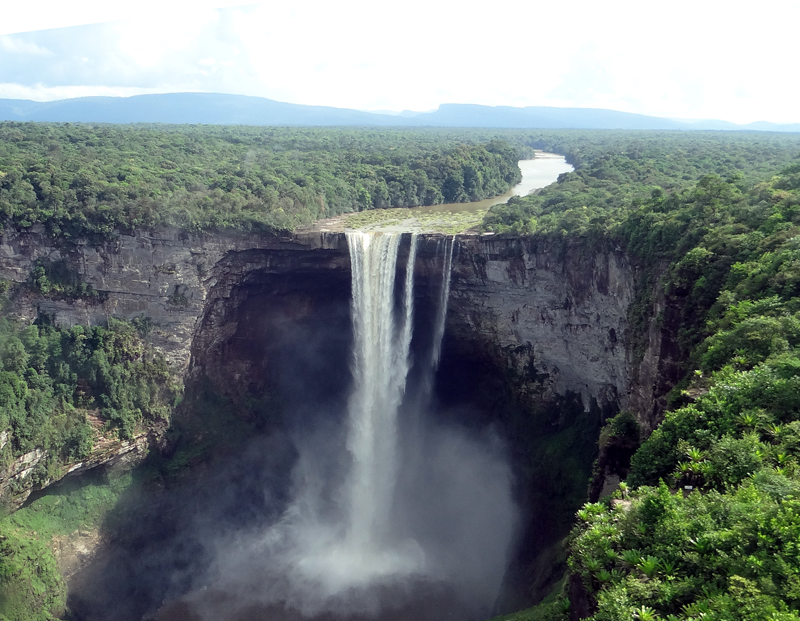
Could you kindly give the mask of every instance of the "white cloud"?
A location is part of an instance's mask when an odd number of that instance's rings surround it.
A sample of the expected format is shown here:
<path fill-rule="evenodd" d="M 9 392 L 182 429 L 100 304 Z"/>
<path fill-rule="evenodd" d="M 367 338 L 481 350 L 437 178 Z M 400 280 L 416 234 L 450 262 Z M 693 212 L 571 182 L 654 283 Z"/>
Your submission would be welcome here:
<path fill-rule="evenodd" d="M 35 56 L 54 56 L 51 51 L 34 43 L 24 41 L 14 37 L 3 35 L 0 38 L 0 48 L 5 52 L 16 54 Z"/>
<path fill-rule="evenodd" d="M 138 69 L 149 69 L 170 61 L 170 58 L 197 47 L 199 43 L 210 38 L 213 33 L 208 27 L 213 25 L 219 20 L 218 11 L 198 11 L 173 12 L 162 14 L 156 21 L 150 17 L 139 17 L 132 20 L 114 23 L 111 27 L 118 38 L 118 51 L 128 62 Z"/>
<path fill-rule="evenodd" d="M 0 83 L 0 99 L 19 99 L 43 102 L 81 97 L 96 96 L 125 97 L 144 94 L 155 94 L 173 91 L 155 88 L 115 87 L 80 86 L 80 85 L 50 87 L 39 84 L 33 86 L 9 83 Z"/>
<path fill-rule="evenodd" d="M 177 12 L 188 13 L 210 9 L 243 5 L 248 3 L 241 0 L 138 0 L 134 3 L 103 0 L 71 0 L 67 3 L 62 0 L 27 0 L 22 3 L 11 3 L 3 7 L 0 35 L 69 27 L 140 18 L 159 19 L 164 13 Z"/>

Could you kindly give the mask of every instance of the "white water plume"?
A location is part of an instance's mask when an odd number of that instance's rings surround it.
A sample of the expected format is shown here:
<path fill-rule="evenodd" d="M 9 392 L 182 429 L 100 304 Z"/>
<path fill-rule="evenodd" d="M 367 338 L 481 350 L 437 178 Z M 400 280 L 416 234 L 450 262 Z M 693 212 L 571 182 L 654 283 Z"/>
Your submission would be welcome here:
<path fill-rule="evenodd" d="M 417 235 L 411 234 L 401 297 L 396 301 L 397 260 L 402 234 L 347 232 L 351 263 L 352 385 L 344 434 L 335 429 L 334 419 L 297 437 L 298 458 L 293 472 L 294 496 L 280 521 L 251 541 L 227 546 L 214 571 L 222 577 L 219 588 L 245 601 L 242 585 L 258 583 L 259 603 L 276 603 L 310 618 L 329 613 L 376 618 L 399 602 L 427 602 L 429 597 L 442 597 L 452 609 L 470 610 L 475 619 L 488 614 L 500 588 L 516 514 L 510 492 L 510 475 L 501 444 L 493 435 L 439 424 L 426 419 L 445 323 L 455 237 L 441 239 L 436 253 L 442 262 L 441 280 L 430 343 L 420 343 L 414 351 L 425 352 L 413 386 L 407 389 L 411 360 L 414 311 L 414 268 L 417 252 Z M 210 618 L 222 618 L 214 604 L 207 603 Z M 402 425 L 398 419 L 401 412 L 410 416 Z M 341 439 L 345 447 L 332 446 Z"/>
<path fill-rule="evenodd" d="M 361 551 L 379 546 L 385 541 L 389 530 L 389 515 L 396 478 L 397 436 L 397 413 L 404 392 L 408 370 L 408 355 L 411 338 L 411 318 L 413 298 L 413 274 L 406 277 L 404 325 L 396 331 L 394 316 L 394 283 L 400 234 L 369 234 L 361 232 L 347 232 L 352 268 L 352 318 L 354 330 L 353 364 L 354 390 L 349 403 L 349 428 L 347 446 L 353 461 L 348 480 L 349 503 L 347 540 L 350 546 Z M 413 263 L 409 263 L 407 272 L 413 272 Z"/>
<path fill-rule="evenodd" d="M 444 334 L 448 301 L 449 299 L 453 251 L 455 243 L 455 235 L 444 239 L 442 279 L 439 302 L 435 322 L 432 347 L 431 365 L 434 371 L 438 366 L 441 354 L 441 347 Z"/>
<path fill-rule="evenodd" d="M 393 535 L 392 514 L 398 467 L 398 412 L 404 395 L 409 368 L 409 350 L 412 336 L 414 267 L 418 237 L 412 234 L 404 282 L 402 315 L 398 317 L 394 309 L 395 277 L 400 234 L 347 232 L 351 262 L 352 280 L 351 316 L 354 338 L 352 353 L 353 390 L 348 403 L 346 446 L 351 465 L 339 493 L 341 523 L 325 523 L 318 506 L 320 485 L 312 484 L 314 459 L 303 475 L 303 491 L 283 521 L 303 554 L 292 562 L 294 570 L 316 581 L 328 595 L 390 576 L 421 574 L 425 555 L 413 539 L 400 540 Z"/>

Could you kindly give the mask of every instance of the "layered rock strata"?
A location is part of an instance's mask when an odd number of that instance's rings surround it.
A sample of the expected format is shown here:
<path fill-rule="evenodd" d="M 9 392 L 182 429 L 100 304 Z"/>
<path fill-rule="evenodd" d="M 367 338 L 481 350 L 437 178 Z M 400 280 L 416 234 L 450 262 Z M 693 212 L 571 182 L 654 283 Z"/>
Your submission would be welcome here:
<path fill-rule="evenodd" d="M 58 326 L 105 324 L 108 317 L 149 317 L 155 327 L 150 339 L 179 376 L 206 374 L 219 386 L 246 391 L 259 384 L 258 351 L 239 355 L 235 339 L 243 340 L 238 312 L 255 293 L 275 300 L 295 295 L 288 317 L 304 313 L 304 300 L 323 295 L 330 282 L 349 283 L 349 261 L 344 234 L 312 233 L 289 237 L 236 234 L 193 234 L 169 228 L 118 237 L 116 241 L 95 247 L 86 243 L 56 244 L 41 230 L 34 228 L 24 231 L 6 230 L 0 239 L 0 279 L 19 284 L 7 312 L 24 321 L 33 321 L 38 314 L 48 314 Z M 657 393 L 663 393 L 664 373 L 659 367 L 664 342 L 663 331 L 653 325 L 645 358 L 635 361 L 625 346 L 627 310 L 635 295 L 635 272 L 624 252 L 613 248 L 588 249 L 585 240 L 575 239 L 559 243 L 466 234 L 457 239 L 447 320 L 447 342 L 460 344 L 464 356 L 478 356 L 506 371 L 521 402 L 533 403 L 569 393 L 578 394 L 587 412 L 593 403 L 636 411 L 646 428 L 652 426 Z M 79 298 L 41 296 L 24 286 L 38 260 L 67 262 L 80 281 L 95 290 L 96 296 Z M 434 265 L 440 236 L 421 236 L 416 272 L 442 269 Z M 5 480 L 22 480 L 41 456 L 21 455 L 4 475 Z M 101 462 L 115 458 L 113 450 Z M 130 452 L 130 447 L 120 445 L 118 450 Z"/>
<path fill-rule="evenodd" d="M 579 393 L 587 412 L 593 399 L 600 403 L 627 407 L 631 395 L 629 361 L 624 343 L 627 309 L 634 297 L 634 275 L 624 253 L 616 250 L 585 251 L 578 239 L 560 245 L 520 239 L 498 239 L 474 236 L 462 238 L 454 268 L 448 324 L 451 342 L 473 342 L 480 351 L 493 357 L 495 364 L 507 367 L 518 380 L 516 391 L 524 399 L 542 399 L 571 392 Z"/>

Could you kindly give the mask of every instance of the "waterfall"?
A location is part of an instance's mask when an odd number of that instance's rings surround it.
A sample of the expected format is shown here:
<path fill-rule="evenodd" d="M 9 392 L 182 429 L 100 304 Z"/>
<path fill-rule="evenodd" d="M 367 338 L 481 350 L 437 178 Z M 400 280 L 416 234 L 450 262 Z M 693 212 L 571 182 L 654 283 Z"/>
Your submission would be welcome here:
<path fill-rule="evenodd" d="M 352 272 L 352 291 L 351 310 L 354 335 L 353 356 L 354 389 L 349 402 L 347 447 L 353 461 L 347 481 L 347 542 L 351 548 L 365 550 L 380 547 L 390 531 L 390 511 L 397 474 L 397 414 L 404 392 L 408 372 L 413 312 L 413 269 L 416 252 L 416 236 L 412 235 L 404 286 L 404 310 L 401 327 L 395 325 L 394 300 L 395 273 L 400 234 L 347 232 Z"/>
<path fill-rule="evenodd" d="M 431 396 L 445 326 L 455 239 L 440 237 L 429 280 L 434 310 L 431 326 L 417 321 L 420 331 L 413 335 L 415 267 L 419 237 L 412 233 L 402 283 L 399 279 L 398 254 L 406 234 L 346 232 L 352 271 L 350 310 L 353 332 L 351 356 L 352 387 L 345 410 L 320 411 L 326 419 L 319 427 L 298 427 L 296 461 L 292 475 L 292 496 L 278 520 L 266 529 L 225 543 L 209 574 L 207 585 L 191 594 L 211 619 L 252 618 L 248 611 L 269 611 L 269 619 L 339 619 L 488 618 L 507 568 L 507 552 L 514 535 L 516 515 L 511 493 L 512 478 L 502 450 L 496 439 L 435 419 Z M 416 369 L 409 381 L 413 336 L 424 340 L 414 343 Z"/>
<path fill-rule="evenodd" d="M 299 528 L 289 530 L 302 553 L 293 564 L 304 576 L 317 582 L 325 593 L 331 594 L 390 576 L 422 576 L 429 570 L 427 555 L 414 536 L 396 522 L 395 505 L 400 478 L 399 457 L 412 461 L 405 475 L 426 476 L 419 468 L 424 461 L 416 448 L 408 452 L 409 443 L 416 444 L 420 439 L 408 424 L 399 425 L 398 417 L 401 407 L 418 419 L 421 410 L 427 407 L 444 329 L 454 241 L 454 237 L 441 240 L 436 252 L 442 261 L 441 284 L 430 348 L 432 359 L 424 360 L 412 403 L 404 403 L 409 372 L 414 310 L 414 266 L 416 261 L 418 236 L 411 234 L 402 292 L 402 308 L 396 308 L 395 295 L 398 252 L 402 233 L 346 232 L 351 264 L 351 318 L 353 329 L 352 360 L 353 387 L 347 406 L 346 450 L 350 465 L 337 496 L 341 514 L 339 523 L 327 522 L 315 509 L 314 486 L 303 489 L 313 497 L 302 494 L 286 516 L 288 525 L 300 524 Z M 411 436 L 400 439 L 400 429 Z"/>
<path fill-rule="evenodd" d="M 442 280 L 439 303 L 437 309 L 437 315 L 435 320 L 432 346 L 431 366 L 433 370 L 437 369 L 441 353 L 441 347 L 445 326 L 447 307 L 449 298 L 453 250 L 455 243 L 455 236 L 444 239 L 444 245 L 442 275 Z"/>

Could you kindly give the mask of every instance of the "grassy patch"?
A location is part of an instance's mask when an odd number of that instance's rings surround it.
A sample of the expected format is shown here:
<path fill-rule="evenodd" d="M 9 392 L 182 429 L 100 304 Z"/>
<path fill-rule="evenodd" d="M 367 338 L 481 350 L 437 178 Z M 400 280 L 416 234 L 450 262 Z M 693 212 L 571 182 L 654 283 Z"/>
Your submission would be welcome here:
<path fill-rule="evenodd" d="M 358 213 L 345 218 L 345 228 L 375 231 L 412 231 L 424 233 L 441 233 L 454 235 L 479 226 L 487 210 L 467 211 L 428 210 L 428 208 L 395 208 L 366 211 Z"/>
<path fill-rule="evenodd" d="M 546 603 L 542 603 L 529 609 L 528 609 L 500 617 L 496 617 L 489 621 L 565 621 L 569 618 L 564 609 L 564 605 L 560 602 L 552 602 Z"/>
<path fill-rule="evenodd" d="M 0 618 L 12 621 L 44 621 L 54 619 L 63 613 L 66 600 L 66 587 L 60 573 L 57 561 L 50 544 L 56 536 L 68 535 L 77 531 L 97 528 L 124 490 L 130 485 L 131 475 L 126 475 L 110 481 L 97 479 L 89 481 L 79 480 L 62 485 L 55 491 L 32 502 L 27 506 L 0 521 Z"/>
<path fill-rule="evenodd" d="M 516 612 L 511 614 L 493 618 L 488 621 L 566 621 L 569 617 L 569 601 L 564 594 L 567 575 L 566 574 L 555 586 L 548 596 L 537 605 L 531 608 Z"/>

